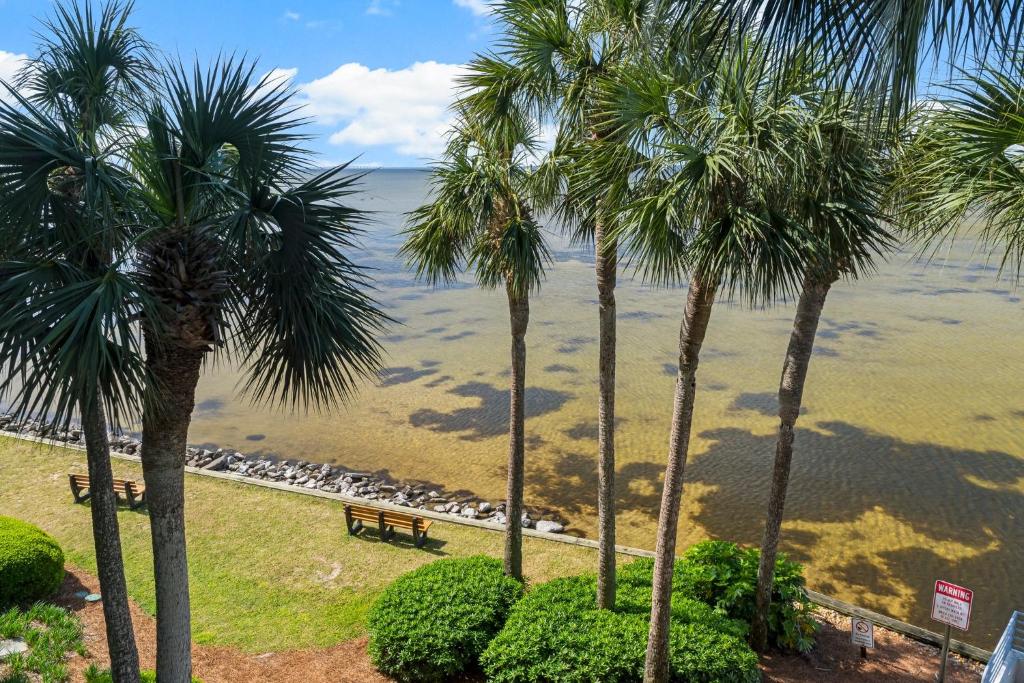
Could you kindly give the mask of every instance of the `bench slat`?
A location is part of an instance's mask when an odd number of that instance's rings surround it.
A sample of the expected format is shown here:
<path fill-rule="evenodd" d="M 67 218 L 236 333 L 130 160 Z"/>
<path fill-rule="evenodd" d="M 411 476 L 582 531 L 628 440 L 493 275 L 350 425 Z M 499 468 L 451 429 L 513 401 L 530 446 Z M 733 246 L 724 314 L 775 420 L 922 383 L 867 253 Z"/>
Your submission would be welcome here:
<path fill-rule="evenodd" d="M 385 523 L 391 526 L 411 529 L 414 523 L 415 517 L 410 515 L 405 515 L 401 513 L 392 513 L 385 510 L 384 515 Z M 367 521 L 375 523 L 379 521 L 379 512 L 370 512 L 353 508 L 351 511 L 351 516 L 362 521 Z M 419 527 L 425 529 L 430 526 L 431 520 L 421 519 Z"/>

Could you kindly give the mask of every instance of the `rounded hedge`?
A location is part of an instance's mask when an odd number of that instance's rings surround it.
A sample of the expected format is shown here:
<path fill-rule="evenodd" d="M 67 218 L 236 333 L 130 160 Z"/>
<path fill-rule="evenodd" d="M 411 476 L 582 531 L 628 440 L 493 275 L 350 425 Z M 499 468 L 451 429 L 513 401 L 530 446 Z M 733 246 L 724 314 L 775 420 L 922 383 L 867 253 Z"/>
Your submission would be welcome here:
<path fill-rule="evenodd" d="M 443 559 L 424 566 L 402 576 L 384 590 L 370 610 L 368 621 L 370 657 L 379 670 L 400 680 L 428 683 L 443 681 L 478 665 L 479 656 L 502 626 L 513 605 L 522 597 L 523 587 L 519 582 L 504 575 L 501 561 L 491 558 L 479 556 L 463 559 Z"/>
<path fill-rule="evenodd" d="M 61 585 L 64 577 L 64 555 L 56 540 L 35 526 L 13 518 L 0 516 L 0 606 L 16 604 L 26 604 L 52 596 Z"/>
<path fill-rule="evenodd" d="M 619 573 L 615 610 L 596 609 L 596 578 L 592 575 L 560 578 L 532 589 L 513 609 L 505 626 L 480 658 L 489 681 L 497 683 L 581 683 L 593 681 L 624 683 L 642 680 L 650 616 L 652 563 L 641 561 L 623 567 Z M 760 680 L 756 656 L 745 642 L 746 625 L 701 602 L 676 595 L 672 600 L 670 639 L 670 679 L 675 682 L 744 682 Z"/>

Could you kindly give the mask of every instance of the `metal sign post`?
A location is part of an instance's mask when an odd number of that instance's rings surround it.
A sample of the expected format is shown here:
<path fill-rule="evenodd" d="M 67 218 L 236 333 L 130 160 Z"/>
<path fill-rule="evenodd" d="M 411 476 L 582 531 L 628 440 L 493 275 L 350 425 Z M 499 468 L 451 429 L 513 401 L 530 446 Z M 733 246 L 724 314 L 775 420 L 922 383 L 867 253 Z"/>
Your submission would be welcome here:
<path fill-rule="evenodd" d="M 946 625 L 941 656 L 940 668 L 937 677 L 938 683 L 944 683 L 952 626 L 966 632 L 969 627 L 971 610 L 973 602 L 973 591 L 969 589 L 944 581 L 940 580 L 935 583 L 931 615 L 932 619 Z"/>

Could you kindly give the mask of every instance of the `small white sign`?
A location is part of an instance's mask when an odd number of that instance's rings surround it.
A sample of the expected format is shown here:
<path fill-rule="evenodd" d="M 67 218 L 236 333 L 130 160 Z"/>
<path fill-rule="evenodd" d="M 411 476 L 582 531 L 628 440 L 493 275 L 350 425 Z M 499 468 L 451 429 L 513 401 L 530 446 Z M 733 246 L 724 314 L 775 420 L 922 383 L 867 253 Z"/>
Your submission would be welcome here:
<path fill-rule="evenodd" d="M 973 601 L 973 591 L 969 589 L 944 581 L 940 580 L 935 582 L 931 618 L 936 621 L 948 625 L 963 631 L 967 631 L 969 627 L 971 610 Z"/>
<path fill-rule="evenodd" d="M 874 648 L 873 623 L 864 619 L 853 617 L 851 621 L 852 644 L 867 648 Z"/>

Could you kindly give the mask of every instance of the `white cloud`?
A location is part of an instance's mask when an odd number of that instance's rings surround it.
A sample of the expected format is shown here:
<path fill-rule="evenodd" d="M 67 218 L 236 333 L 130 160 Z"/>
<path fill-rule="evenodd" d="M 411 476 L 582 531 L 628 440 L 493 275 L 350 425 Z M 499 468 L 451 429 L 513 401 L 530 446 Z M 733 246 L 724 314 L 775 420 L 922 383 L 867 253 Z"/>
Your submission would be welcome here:
<path fill-rule="evenodd" d="M 475 15 L 480 16 L 485 16 L 491 13 L 492 9 L 488 0 L 453 0 L 457 6 L 468 9 Z"/>
<path fill-rule="evenodd" d="M 292 21 L 297 21 L 301 19 L 301 15 L 299 13 L 289 10 L 284 12 L 283 18 Z"/>
<path fill-rule="evenodd" d="M 416 62 L 403 70 L 371 69 L 359 63 L 346 63 L 327 76 L 298 86 L 307 106 L 305 112 L 326 126 L 341 126 L 330 135 L 330 143 L 366 146 L 389 146 L 402 155 L 433 158 L 443 150 L 445 134 L 452 123 L 452 116 L 448 108 L 455 96 L 456 78 L 465 71 L 465 65 L 430 62 Z"/>
<path fill-rule="evenodd" d="M 12 83 L 15 76 L 29 58 L 24 54 L 17 54 L 0 50 L 0 80 L 8 84 Z M 10 100 L 9 93 L 5 87 L 0 86 L 0 99 Z"/>
<path fill-rule="evenodd" d="M 382 16 L 391 16 L 393 13 L 393 9 L 400 4 L 400 0 L 371 0 L 366 10 L 366 14 Z"/>

